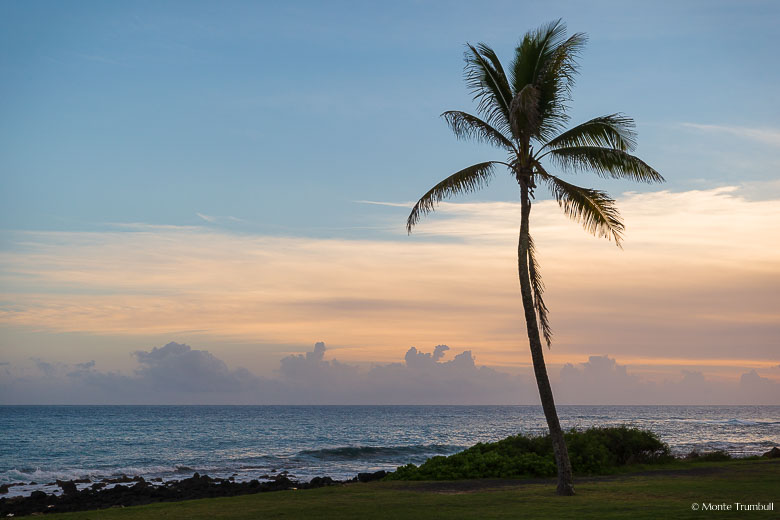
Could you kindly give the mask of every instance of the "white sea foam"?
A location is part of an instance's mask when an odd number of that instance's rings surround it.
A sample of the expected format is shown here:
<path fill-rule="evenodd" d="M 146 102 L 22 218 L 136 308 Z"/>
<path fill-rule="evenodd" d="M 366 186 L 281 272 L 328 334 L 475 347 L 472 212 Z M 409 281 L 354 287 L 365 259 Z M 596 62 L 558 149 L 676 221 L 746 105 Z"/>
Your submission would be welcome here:
<path fill-rule="evenodd" d="M 780 425 L 780 420 L 742 419 L 735 418 L 719 419 L 705 419 L 683 418 L 674 418 L 675 421 L 701 424 L 722 425 L 758 426 Z"/>

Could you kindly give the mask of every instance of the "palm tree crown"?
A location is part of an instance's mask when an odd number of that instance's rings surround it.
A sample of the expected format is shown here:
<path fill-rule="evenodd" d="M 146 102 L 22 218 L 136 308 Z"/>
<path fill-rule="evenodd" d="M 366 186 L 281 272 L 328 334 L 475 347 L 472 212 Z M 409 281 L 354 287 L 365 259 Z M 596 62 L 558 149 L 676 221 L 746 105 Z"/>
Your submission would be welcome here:
<path fill-rule="evenodd" d="M 415 204 L 407 220 L 408 232 L 443 199 L 454 195 L 476 191 L 486 185 L 494 175 L 496 165 L 505 165 L 521 186 L 527 186 L 533 198 L 533 191 L 542 180 L 566 215 L 581 223 L 588 232 L 614 241 L 620 247 L 624 227 L 614 200 L 604 191 L 576 186 L 550 173 L 541 160 L 545 159 L 565 172 L 592 171 L 600 176 L 650 183 L 665 181 L 659 173 L 640 159 L 630 154 L 636 147 L 634 120 L 619 113 L 598 117 L 564 131 L 569 116 L 566 112 L 577 69 L 577 58 L 586 41 L 583 32 L 565 38 L 566 27 L 560 19 L 525 35 L 516 52 L 507 75 L 495 52 L 485 44 L 469 45 L 465 55 L 465 80 L 474 96 L 480 117 L 461 111 L 447 111 L 441 115 L 457 137 L 492 144 L 507 151 L 507 161 L 487 161 L 464 168 L 435 185 Z M 542 296 L 543 288 L 530 241 L 529 260 L 536 310 L 548 347 L 551 341 L 551 333 Z"/>
<path fill-rule="evenodd" d="M 430 189 L 414 206 L 407 220 L 408 232 L 445 197 L 477 190 L 490 182 L 497 165 L 505 166 L 520 186 L 521 218 L 518 246 L 518 271 L 526 327 L 541 404 L 548 424 L 558 471 L 558 494 L 574 495 L 571 466 L 565 441 L 558 418 L 544 360 L 540 329 L 548 347 L 551 343 L 551 330 L 543 297 L 544 287 L 529 230 L 531 200 L 539 182 L 545 184 L 567 216 L 581 223 L 587 231 L 620 244 L 624 227 L 614 200 L 604 191 L 576 186 L 549 172 L 542 160 L 566 172 L 592 171 L 603 177 L 621 178 L 650 183 L 663 181 L 662 175 L 631 153 L 636 145 L 633 120 L 619 113 L 598 117 L 565 131 L 569 118 L 566 111 L 577 69 L 577 57 L 587 38 L 579 32 L 567 38 L 565 25 L 559 20 L 526 34 L 518 47 L 507 74 L 493 50 L 485 44 L 469 45 L 465 54 L 465 79 L 474 96 L 479 117 L 460 111 L 447 111 L 441 115 L 458 138 L 482 141 L 503 149 L 508 154 L 505 161 L 488 161 L 472 165 L 453 174 Z"/>

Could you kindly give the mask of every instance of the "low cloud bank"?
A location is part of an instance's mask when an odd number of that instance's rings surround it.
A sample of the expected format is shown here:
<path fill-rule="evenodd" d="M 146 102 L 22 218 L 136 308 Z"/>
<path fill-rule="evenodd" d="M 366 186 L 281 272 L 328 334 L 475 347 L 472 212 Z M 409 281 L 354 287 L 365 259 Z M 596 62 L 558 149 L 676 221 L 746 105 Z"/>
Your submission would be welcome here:
<path fill-rule="evenodd" d="M 559 401 L 583 404 L 616 404 L 620 403 L 637 404 L 780 404 L 780 383 L 760 375 L 754 370 L 744 373 L 736 383 L 708 380 L 701 371 L 682 370 L 680 379 L 666 379 L 661 383 L 643 380 L 638 376 L 630 373 L 627 367 L 606 356 L 590 356 L 588 361 L 577 366 L 566 364 L 561 370 L 556 388 Z"/>
<path fill-rule="evenodd" d="M 334 360 L 325 360 L 327 348 L 323 342 L 316 343 L 312 351 L 283 358 L 275 377 L 260 377 L 243 368 L 234 369 L 208 351 L 192 349 L 189 345 L 172 342 L 163 346 L 133 353 L 138 365 L 131 375 L 99 370 L 93 360 L 71 365 L 32 359 L 29 365 L 19 366 L 5 362 L 0 363 L 0 403 L 5 404 L 485 404 L 538 404 L 538 396 L 532 375 L 514 376 L 476 363 L 471 351 L 464 351 L 446 360 L 449 346 L 439 345 L 428 353 L 411 346 L 401 362 L 377 365 L 364 369 Z M 737 382 L 730 383 L 708 380 L 701 372 L 683 371 L 680 378 L 657 383 L 645 381 L 608 356 L 591 356 L 587 363 L 565 365 L 558 374 L 551 373 L 558 404 L 780 404 L 780 383 L 760 375 L 754 370 L 744 373 Z"/>

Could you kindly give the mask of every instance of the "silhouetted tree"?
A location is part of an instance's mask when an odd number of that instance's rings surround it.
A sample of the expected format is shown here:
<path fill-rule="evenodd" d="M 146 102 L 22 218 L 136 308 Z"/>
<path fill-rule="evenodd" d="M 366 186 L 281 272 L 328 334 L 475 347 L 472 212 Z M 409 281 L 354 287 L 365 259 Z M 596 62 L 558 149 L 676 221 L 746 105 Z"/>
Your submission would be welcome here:
<path fill-rule="evenodd" d="M 570 495 L 574 493 L 570 461 L 557 414 L 544 360 L 540 328 L 549 349 L 551 338 L 551 330 L 543 297 L 544 288 L 529 229 L 529 219 L 534 191 L 539 183 L 545 184 L 567 216 L 581 223 L 587 231 L 620 244 L 624 227 L 614 201 L 606 192 L 573 185 L 550 173 L 543 159 L 564 171 L 592 171 L 602 177 L 622 178 L 643 182 L 663 182 L 663 177 L 646 163 L 629 153 L 636 146 L 633 120 L 619 113 L 598 117 L 565 131 L 567 105 L 578 67 L 576 59 L 586 40 L 585 34 L 578 33 L 566 38 L 566 26 L 559 20 L 526 34 L 517 48 L 507 74 L 494 51 L 485 44 L 469 45 L 465 55 L 465 80 L 474 95 L 480 117 L 459 111 L 449 111 L 441 114 L 457 137 L 489 143 L 505 150 L 509 154 L 506 161 L 489 161 L 475 164 L 453 174 L 436 185 L 415 204 L 407 221 L 408 232 L 445 197 L 478 190 L 489 182 L 497 165 L 505 166 L 520 186 L 521 216 L 518 246 L 518 270 L 524 313 L 535 375 L 542 405 L 551 435 L 558 472 L 557 494 Z"/>

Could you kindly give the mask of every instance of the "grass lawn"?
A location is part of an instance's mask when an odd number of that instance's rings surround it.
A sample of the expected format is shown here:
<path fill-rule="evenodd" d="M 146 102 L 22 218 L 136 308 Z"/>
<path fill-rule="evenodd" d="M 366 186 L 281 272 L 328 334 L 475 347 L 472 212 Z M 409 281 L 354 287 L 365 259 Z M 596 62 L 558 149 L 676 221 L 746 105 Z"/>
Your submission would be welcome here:
<path fill-rule="evenodd" d="M 157 504 L 129 508 L 47 515 L 51 519 L 209 519 L 214 518 L 239 519 L 294 518 L 334 519 L 399 518 L 431 519 L 548 518 L 606 519 L 611 518 L 650 519 L 757 518 L 780 518 L 780 460 L 752 460 L 715 463 L 678 463 L 655 470 L 590 479 L 582 478 L 576 480 L 577 495 L 573 497 L 554 496 L 555 485 L 550 481 L 511 481 L 503 480 L 424 482 L 380 482 L 348 485 L 308 490 L 275 492 L 232 497 Z M 774 502 L 774 511 L 736 511 L 735 502 L 746 504 Z M 733 511 L 701 510 L 709 504 L 732 504 Z M 695 503 L 700 510 L 691 509 Z"/>

